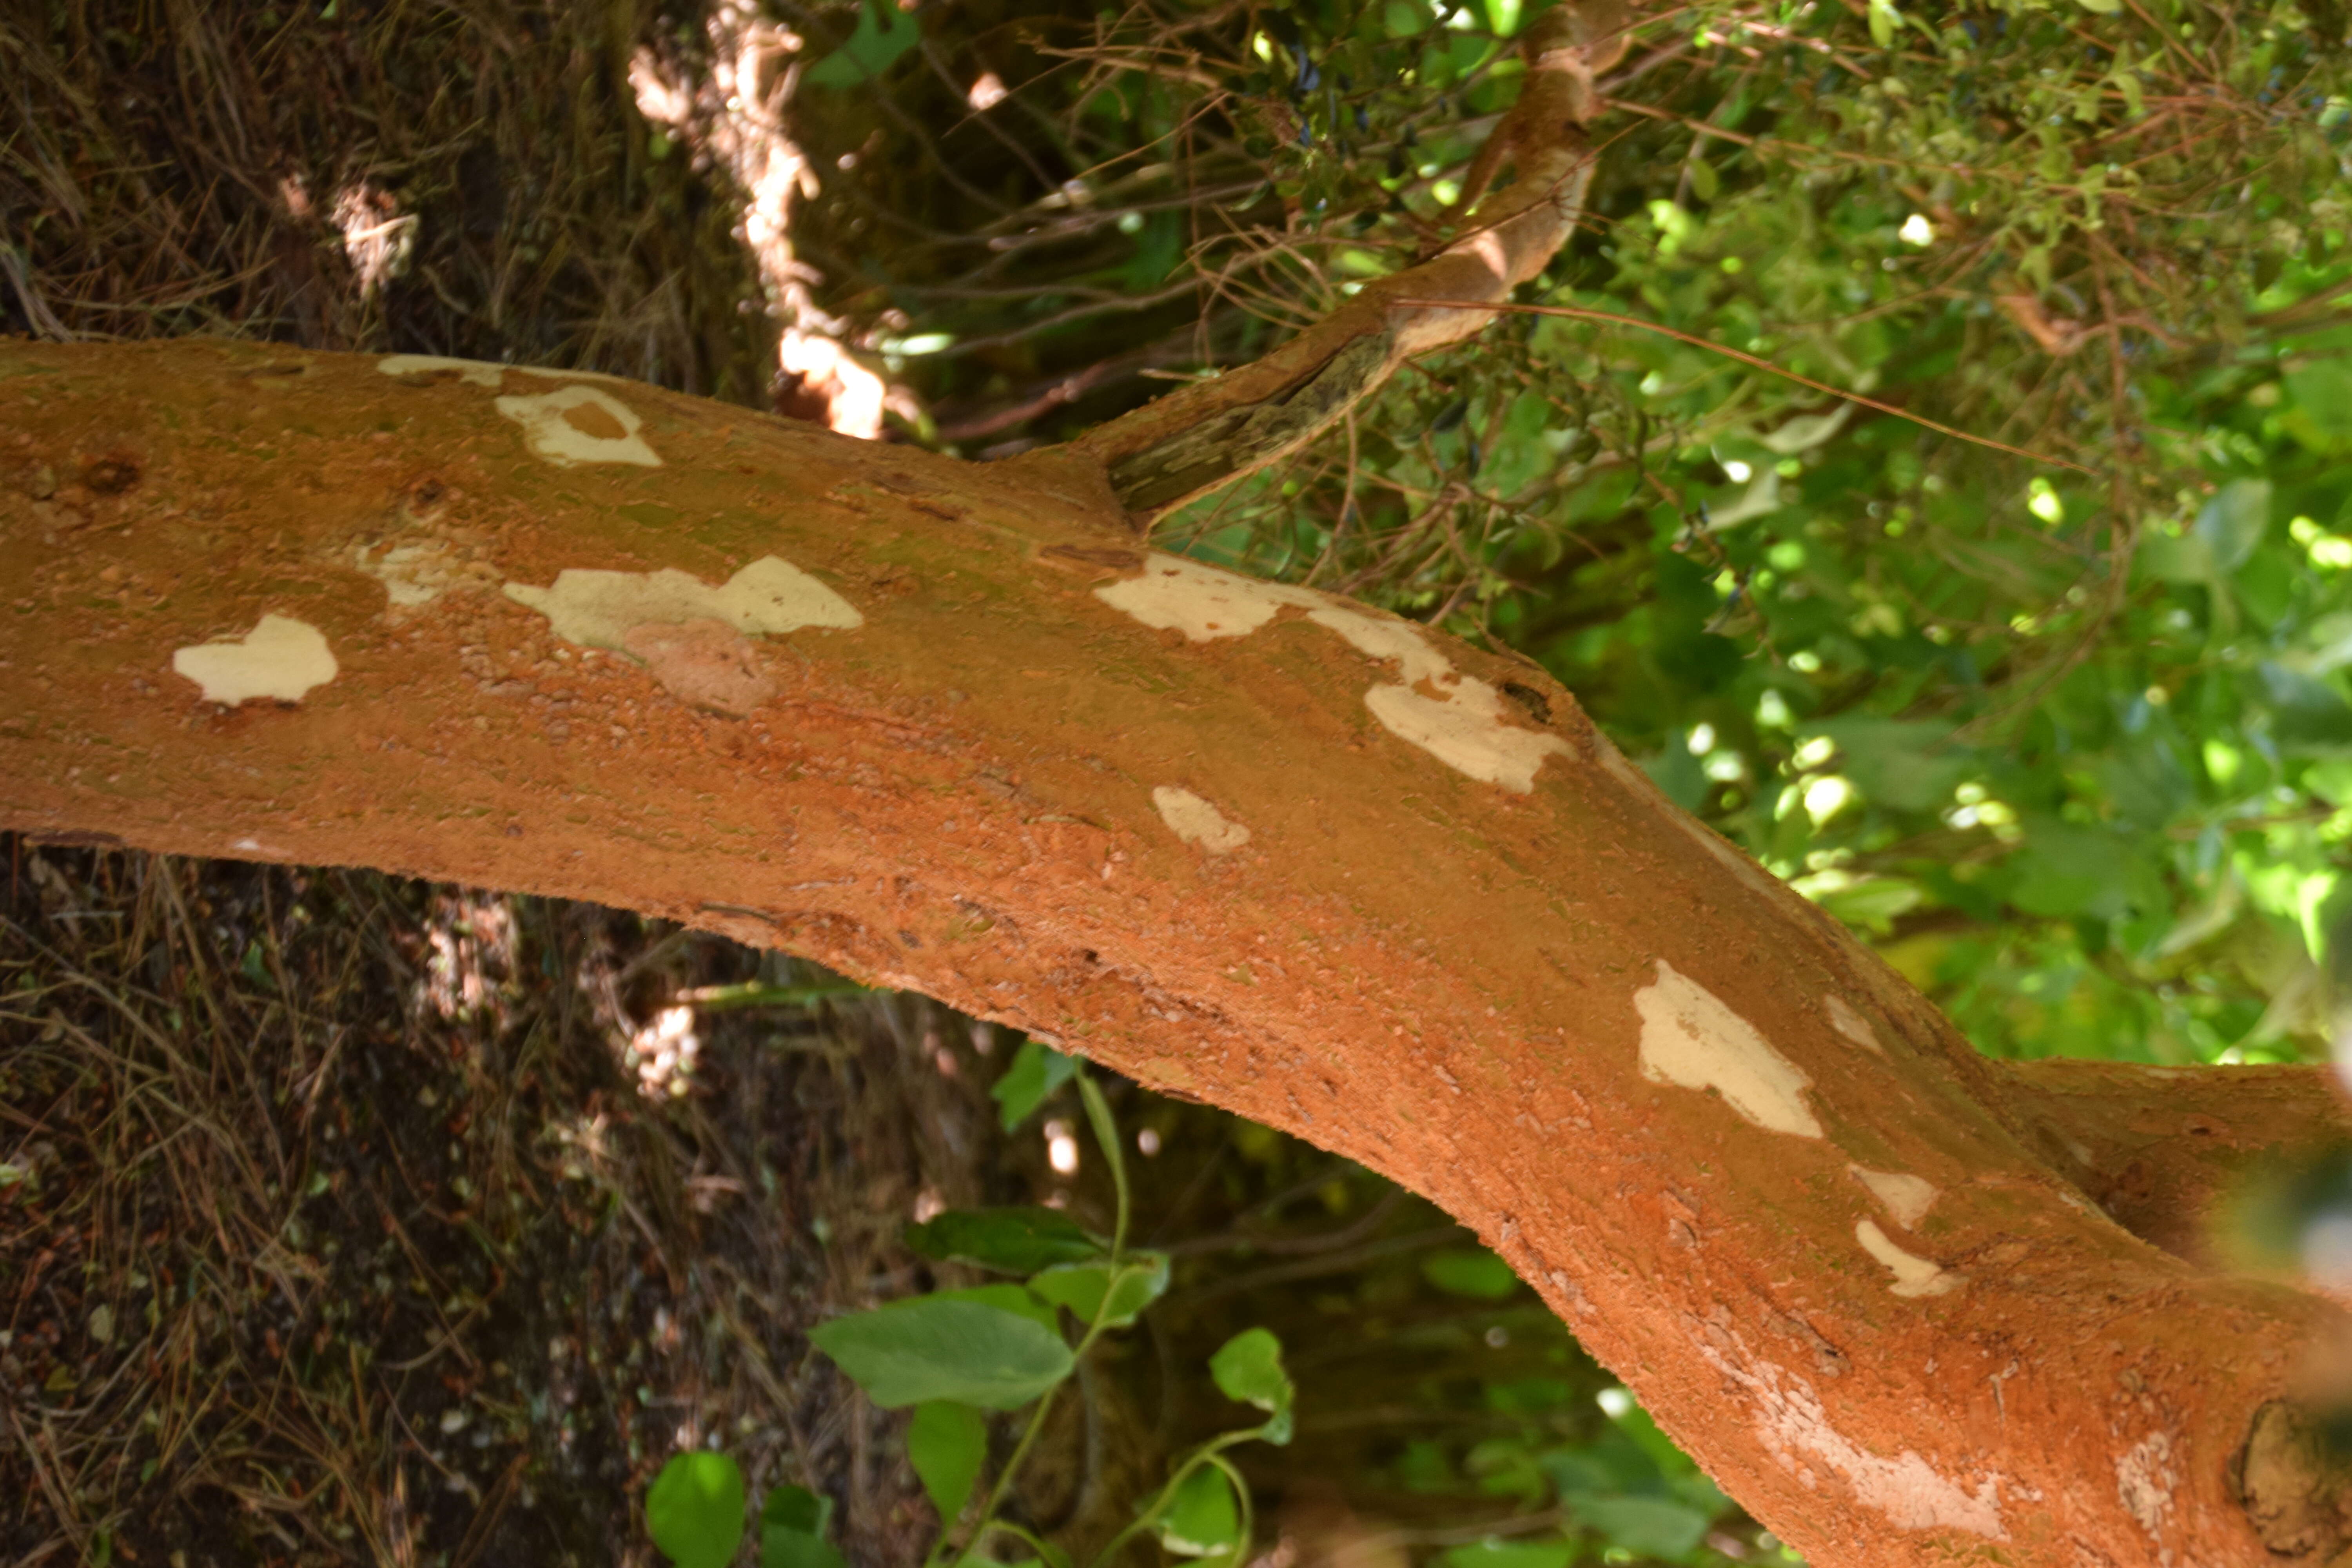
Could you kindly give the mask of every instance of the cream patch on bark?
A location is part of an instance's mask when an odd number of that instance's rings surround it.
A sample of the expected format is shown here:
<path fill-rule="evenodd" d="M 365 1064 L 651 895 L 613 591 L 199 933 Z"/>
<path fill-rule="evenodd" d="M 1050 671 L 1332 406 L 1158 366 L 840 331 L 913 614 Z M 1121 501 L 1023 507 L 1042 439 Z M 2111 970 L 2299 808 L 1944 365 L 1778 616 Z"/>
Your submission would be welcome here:
<path fill-rule="evenodd" d="M 633 409 L 600 388 L 575 384 L 536 395 L 501 395 L 493 401 L 497 412 L 522 426 L 527 447 L 534 455 L 553 465 L 566 468 L 591 464 L 615 463 L 660 468 L 663 460 L 638 434 L 643 421 Z"/>
<path fill-rule="evenodd" d="M 1878 1172 L 1853 1165 L 1852 1172 L 1885 1206 L 1898 1225 L 1906 1229 L 1913 1229 L 1937 1200 L 1940 1191 L 1927 1180 L 1908 1173 Z"/>
<path fill-rule="evenodd" d="M 1755 1427 L 1765 1447 L 1788 1468 L 1794 1470 L 1805 1457 L 1828 1468 L 1844 1478 L 1858 1500 L 1905 1531 L 1955 1530 L 2000 1542 L 2008 1539 L 2000 1515 L 1999 1479 L 1988 1476 L 1971 1492 L 1939 1472 L 1916 1452 L 1906 1449 L 1891 1458 L 1864 1449 L 1830 1425 L 1822 1404 L 1806 1379 L 1768 1363 L 1756 1363 L 1737 1336 L 1717 1331 L 1698 1347 L 1707 1361 L 1729 1381 L 1747 1391 L 1755 1401 Z"/>
<path fill-rule="evenodd" d="M 1645 1079 L 1700 1090 L 1714 1089 L 1738 1114 L 1766 1130 L 1819 1139 L 1823 1130 L 1803 1098 L 1811 1081 L 1802 1069 L 1780 1053 L 1753 1026 L 1706 989 L 1659 959 L 1656 982 L 1636 992 L 1633 1002 L 1642 1022 L 1640 1065 Z"/>
<path fill-rule="evenodd" d="M 297 703 L 312 689 L 335 678 L 339 667 L 322 633 L 307 622 L 272 613 L 264 615 L 253 630 L 240 637 L 215 639 L 173 651 L 173 670 L 200 686 L 205 700 L 233 707 L 256 698 Z"/>
<path fill-rule="evenodd" d="M 2171 1463 L 2171 1437 L 2161 1430 L 2148 1436 L 2118 1458 L 2115 1466 L 2119 1500 L 2151 1538 L 2160 1538 L 2165 1519 L 2171 1510 L 2179 1480 Z"/>
<path fill-rule="evenodd" d="M 452 371 L 465 383 L 495 389 L 501 385 L 504 373 L 510 370 L 543 378 L 620 382 L 623 378 L 589 371 L 572 371 L 527 366 L 519 366 L 443 356 L 396 353 L 378 360 L 379 373 L 394 376 Z"/>
<path fill-rule="evenodd" d="M 1238 849 L 1252 837 L 1248 828 L 1225 817 L 1212 803 L 1180 786 L 1161 785 L 1152 790 L 1153 802 L 1166 826 L 1183 842 L 1196 845 L 1214 856 Z"/>
<path fill-rule="evenodd" d="M 853 629 L 865 624 L 859 613 L 829 586 L 774 556 L 764 556 L 740 568 L 724 585 L 713 587 L 680 569 L 669 568 L 648 574 L 591 569 L 564 569 L 548 589 L 511 581 L 503 585 L 507 596 L 547 616 L 555 636 L 577 645 L 627 652 L 629 633 L 646 624 L 678 626 L 713 620 L 747 636 L 781 634 L 809 626 Z"/>
<path fill-rule="evenodd" d="M 1313 591 L 1249 578 L 1179 557 L 1153 553 L 1141 575 L 1095 589 L 1099 599 L 1153 629 L 1177 630 L 1194 642 L 1246 636 L 1269 624 L 1284 608 L 1294 608 L 1372 659 L 1396 662 L 1401 680 L 1370 687 L 1365 696 L 1366 708 L 1393 734 L 1473 779 L 1527 794 L 1547 756 L 1572 753 L 1569 743 L 1554 734 L 1517 724 L 1503 695 L 1491 683 L 1459 672 L 1414 624 L 1381 616 Z"/>
<path fill-rule="evenodd" d="M 1326 601 L 1309 612 L 1307 619 L 1338 633 L 1355 648 L 1375 659 L 1397 661 L 1402 683 L 1374 686 L 1366 692 L 1366 707 L 1392 733 L 1470 777 L 1520 794 L 1531 793 L 1536 774 L 1548 756 L 1571 754 L 1571 747 L 1559 736 L 1511 723 L 1504 697 L 1491 683 L 1457 672 L 1450 661 L 1430 646 L 1420 627 Z"/>
<path fill-rule="evenodd" d="M 1095 596 L 1153 629 L 1177 630 L 1194 642 L 1246 636 L 1267 625 L 1283 607 L 1309 608 L 1322 602 L 1322 595 L 1242 576 L 1182 558 L 1155 552 L 1149 556 L 1143 575 L 1096 588 Z"/>
<path fill-rule="evenodd" d="M 1832 994 L 1824 997 L 1825 1008 L 1832 1026 L 1841 1036 L 1875 1054 L 1884 1056 L 1885 1050 L 1869 1021 L 1841 996 Z"/>
<path fill-rule="evenodd" d="M 1855 1235 L 1863 1248 L 1895 1276 L 1891 1290 L 1895 1296 L 1911 1298 L 1943 1295 L 1958 1289 L 1965 1282 L 1963 1277 L 1950 1272 L 1933 1261 L 1912 1255 L 1892 1242 L 1874 1221 L 1865 1218 L 1856 1223 Z"/>

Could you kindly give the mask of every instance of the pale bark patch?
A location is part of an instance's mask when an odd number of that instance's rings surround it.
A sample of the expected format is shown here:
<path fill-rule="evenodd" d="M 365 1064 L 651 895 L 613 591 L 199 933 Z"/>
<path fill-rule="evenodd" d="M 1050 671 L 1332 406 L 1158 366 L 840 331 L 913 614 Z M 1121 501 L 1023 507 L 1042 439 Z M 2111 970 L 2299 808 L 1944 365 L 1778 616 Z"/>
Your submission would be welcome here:
<path fill-rule="evenodd" d="M 741 632 L 716 619 L 700 619 L 679 625 L 647 623 L 632 627 L 625 637 L 625 650 L 645 662 L 650 674 L 675 696 L 690 705 L 737 717 L 745 716 L 774 698 L 778 688 L 760 667 L 756 648 Z"/>
<path fill-rule="evenodd" d="M 2134 1519 L 2152 1538 L 2160 1538 L 2166 1518 L 2171 1510 L 2179 1479 L 2171 1464 L 2172 1443 L 2169 1434 L 2160 1431 L 2150 1434 L 2116 1461 L 2118 1499 Z"/>
<path fill-rule="evenodd" d="M 1531 793 L 1535 777 L 1548 755 L 1573 753 L 1559 736 L 1511 724 L 1504 696 L 1490 683 L 1455 671 L 1450 660 L 1432 647 L 1420 628 L 1326 601 L 1309 614 L 1309 620 L 1336 632 L 1358 650 L 1376 659 L 1397 661 L 1402 676 L 1401 684 L 1374 686 L 1364 696 L 1367 707 L 1390 731 L 1470 777 L 1520 794 Z"/>
<path fill-rule="evenodd" d="M 777 635 L 809 626 L 853 629 L 864 625 L 863 616 L 838 594 L 811 575 L 773 556 L 764 556 L 741 568 L 717 588 L 681 570 L 668 567 L 650 574 L 593 569 L 564 569 L 547 589 L 512 581 L 503 584 L 507 596 L 547 616 L 555 636 L 576 645 L 627 652 L 630 631 L 648 624 L 674 626 L 710 620 L 745 635 Z"/>
<path fill-rule="evenodd" d="M 204 699 L 232 708 L 255 698 L 298 703 L 311 689 L 335 679 L 339 667 L 322 633 L 305 621 L 271 613 L 264 615 L 252 631 L 239 637 L 217 639 L 175 650 L 172 660 L 173 671 L 201 686 Z"/>
<path fill-rule="evenodd" d="M 1419 626 L 1357 608 L 1317 592 L 1253 579 L 1178 557 L 1153 553 L 1141 575 L 1095 589 L 1099 599 L 1153 629 L 1180 631 L 1192 642 L 1247 636 L 1266 626 L 1285 608 L 1301 609 L 1311 623 L 1334 632 L 1366 657 L 1399 667 L 1399 683 L 1373 685 L 1365 693 L 1366 707 L 1390 732 L 1471 778 L 1527 795 L 1546 757 L 1573 752 L 1561 737 L 1511 722 L 1511 711 L 1500 691 L 1485 680 L 1461 673 Z"/>
<path fill-rule="evenodd" d="M 499 413 L 522 426 L 526 445 L 532 454 L 559 468 L 613 463 L 660 468 L 663 460 L 640 436 L 642 417 L 620 400 L 598 388 L 575 384 L 539 395 L 499 395 L 492 404 Z"/>
<path fill-rule="evenodd" d="M 1892 1458 L 1865 1450 L 1831 1426 L 1817 1394 L 1804 1378 L 1772 1365 L 1753 1363 L 1741 1341 L 1727 1331 L 1718 1331 L 1699 1341 L 1701 1354 L 1725 1377 L 1748 1392 L 1755 1401 L 1755 1428 L 1764 1446 L 1792 1473 L 1800 1472 L 1803 1458 L 1811 1458 L 1843 1477 L 1860 1503 L 1881 1514 L 1896 1528 L 1909 1531 L 1954 1530 L 1998 1542 L 2008 1540 L 2000 1511 L 1999 1479 L 1987 1476 L 1971 1492 L 1942 1474 L 1914 1450 L 1906 1449 Z"/>
<path fill-rule="evenodd" d="M 1866 1252 L 1893 1273 L 1895 1281 L 1890 1289 L 1895 1296 L 1911 1298 L 1943 1295 L 1959 1288 L 1965 1281 L 1961 1276 L 1949 1272 L 1931 1260 L 1913 1255 L 1894 1243 L 1874 1221 L 1865 1218 L 1856 1223 L 1855 1237 Z"/>
<path fill-rule="evenodd" d="M 1897 1224 L 1907 1230 L 1915 1227 L 1940 1194 L 1937 1188 L 1921 1177 L 1903 1173 L 1884 1173 L 1855 1166 L 1852 1172 L 1885 1206 Z"/>
<path fill-rule="evenodd" d="M 1225 817 L 1213 804 L 1180 786 L 1164 785 L 1154 788 L 1151 797 L 1164 823 L 1182 842 L 1196 845 L 1213 855 L 1222 855 L 1240 847 L 1252 837 L 1248 828 Z"/>
<path fill-rule="evenodd" d="M 446 544 L 438 540 L 428 539 L 389 545 L 371 544 L 355 547 L 354 555 L 359 569 L 383 584 L 391 609 L 403 610 L 421 607 L 449 591 L 466 589 L 487 589 L 499 585 L 496 574 L 480 563 L 465 561 Z"/>
<path fill-rule="evenodd" d="M 1660 958 L 1655 983 L 1638 991 L 1633 1000 L 1642 1021 L 1639 1064 L 1645 1079 L 1698 1090 L 1714 1089 L 1733 1110 L 1759 1127 L 1800 1137 L 1821 1138 L 1823 1130 L 1803 1098 L 1811 1080 L 1800 1067 L 1780 1053 L 1754 1026 L 1711 993 Z"/>
<path fill-rule="evenodd" d="M 1885 1056 L 1885 1049 L 1870 1022 L 1840 995 L 1830 994 L 1824 997 L 1824 1005 L 1833 1029 L 1843 1037 L 1876 1054 Z"/>
<path fill-rule="evenodd" d="M 511 365 L 443 356 L 414 354 L 394 354 L 380 359 L 376 363 L 380 374 L 394 376 L 450 373 L 464 383 L 496 389 L 502 384 L 504 374 L 509 370 L 543 378 L 621 383 L 624 378 L 590 371 Z"/>
<path fill-rule="evenodd" d="M 1143 575 L 1096 588 L 1095 596 L 1153 629 L 1180 631 L 1190 640 L 1197 642 L 1246 636 L 1267 625 L 1283 607 L 1312 608 L 1325 601 L 1319 594 L 1232 574 L 1183 558 L 1155 552 L 1150 556 Z"/>

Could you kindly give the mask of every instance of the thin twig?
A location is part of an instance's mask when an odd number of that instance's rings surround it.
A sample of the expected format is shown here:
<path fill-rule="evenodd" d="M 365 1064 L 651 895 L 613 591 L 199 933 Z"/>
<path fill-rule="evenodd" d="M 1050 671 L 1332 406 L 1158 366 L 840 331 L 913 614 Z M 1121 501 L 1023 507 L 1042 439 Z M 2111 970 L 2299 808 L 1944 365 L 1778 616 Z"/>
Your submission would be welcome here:
<path fill-rule="evenodd" d="M 2099 478 L 2098 471 L 2070 460 L 2013 446 L 1943 425 L 1896 406 L 1822 383 L 1773 364 L 1769 361 L 1640 318 L 1576 307 L 1517 304 L 1494 304 L 1476 307 L 1501 312 L 1527 313 L 1598 321 L 1642 329 L 1738 361 L 1807 387 L 1897 417 L 1955 438 L 2042 463 Z M 1462 302 L 1415 299 L 1397 299 L 1391 303 L 1402 306 L 1460 308 Z"/>

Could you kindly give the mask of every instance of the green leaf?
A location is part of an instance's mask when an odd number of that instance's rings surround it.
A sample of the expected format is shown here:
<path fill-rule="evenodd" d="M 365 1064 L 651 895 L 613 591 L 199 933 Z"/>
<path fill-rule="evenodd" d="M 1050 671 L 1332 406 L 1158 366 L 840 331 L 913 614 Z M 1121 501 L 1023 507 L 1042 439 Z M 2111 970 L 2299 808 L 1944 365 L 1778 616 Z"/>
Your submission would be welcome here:
<path fill-rule="evenodd" d="M 1223 1470 L 1204 1463 L 1186 1476 L 1157 1523 L 1161 1542 L 1169 1552 L 1184 1556 L 1202 1557 L 1230 1550 L 1238 1543 L 1240 1527 L 1238 1505 L 1231 1484 Z"/>
<path fill-rule="evenodd" d="M 2217 574 L 2210 547 L 2204 539 L 2193 533 L 2176 536 L 2161 532 L 2149 532 L 2139 542 L 2135 553 L 2135 563 L 2143 575 L 2159 582 L 2186 584 L 2210 584 Z"/>
<path fill-rule="evenodd" d="M 847 1568 L 840 1552 L 825 1539 L 832 1510 L 831 1499 L 797 1485 L 782 1484 L 770 1489 L 761 1510 L 760 1568 Z"/>
<path fill-rule="evenodd" d="M 1460 1247 L 1441 1250 L 1423 1258 L 1420 1269 L 1430 1284 L 1449 1294 L 1480 1300 L 1498 1300 L 1512 1294 L 1521 1283 L 1508 1265 L 1490 1251 L 1482 1248 Z"/>
<path fill-rule="evenodd" d="M 1564 1500 L 1580 1521 L 1606 1537 L 1612 1545 L 1642 1556 L 1677 1558 L 1693 1550 L 1704 1537 L 1710 1521 L 1707 1516 L 1681 1503 L 1654 1498 L 1574 1496 Z"/>
<path fill-rule="evenodd" d="M 1890 47 L 1902 20 L 1899 13 L 1890 0 L 1869 0 L 1867 10 L 1868 27 L 1874 43 L 1882 47 Z"/>
<path fill-rule="evenodd" d="M 822 1537 L 827 1532 L 833 1500 L 802 1486 L 786 1483 L 772 1488 L 763 1501 L 761 1517 L 763 1528 L 782 1529 Z"/>
<path fill-rule="evenodd" d="M 2102 15 L 2111 15 L 2119 13 L 2122 8 L 2122 0 L 2076 0 L 2084 10 Z"/>
<path fill-rule="evenodd" d="M 1110 1266 L 1098 1263 L 1059 1266 L 1039 1273 L 1028 1281 L 1028 1289 L 1044 1300 L 1067 1308 L 1084 1323 L 1094 1324 L 1104 1309 L 1106 1290 L 1111 1295 L 1102 1321 L 1112 1328 L 1131 1325 L 1142 1310 L 1165 1292 L 1169 1280 L 1169 1258 L 1162 1252 L 1136 1252 L 1129 1254 L 1118 1271 L 1115 1288 Z"/>
<path fill-rule="evenodd" d="M 987 1429 L 984 1416 L 971 1405 L 947 1401 L 933 1401 L 918 1405 L 908 1426 L 907 1443 L 909 1460 L 939 1514 L 943 1529 L 954 1524 L 970 1499 L 984 1464 L 987 1451 Z"/>
<path fill-rule="evenodd" d="M 2107 831 L 2038 816 L 2028 820 L 2023 844 L 2008 864 L 2020 874 L 2008 894 L 2009 901 L 2019 910 L 2049 919 L 2088 914 L 2112 919 L 2125 914 L 2129 903 L 2130 849 L 2123 839 Z"/>
<path fill-rule="evenodd" d="M 1885 935 L 1891 931 L 1893 919 L 1921 904 L 1925 896 L 1918 885 L 1897 878 L 1872 877 L 1822 895 L 1816 901 L 1843 922 Z"/>
<path fill-rule="evenodd" d="M 1507 1542 L 1491 1536 L 1479 1542 L 1453 1548 L 1435 1560 L 1444 1568 L 1567 1568 L 1576 1556 L 1575 1543 L 1568 1541 L 1548 1540 Z"/>
<path fill-rule="evenodd" d="M 762 1528 L 759 1568 L 847 1568 L 845 1558 L 835 1545 L 820 1537 L 782 1529 Z"/>
<path fill-rule="evenodd" d="M 1076 1069 L 1076 1059 L 1030 1039 L 1022 1045 L 1012 1064 L 991 1089 L 992 1096 L 999 1102 L 1002 1127 L 1008 1132 L 1014 1130 L 1056 1090 L 1070 1080 Z"/>
<path fill-rule="evenodd" d="M 719 1453 L 698 1450 L 674 1455 L 666 1464 L 646 1494 L 646 1513 L 648 1531 L 656 1547 L 678 1568 L 727 1568 L 745 1534 L 746 1489 L 740 1469 L 731 1458 Z"/>
<path fill-rule="evenodd" d="M 925 1296 L 835 1320 L 813 1331 L 810 1339 L 878 1405 L 887 1408 L 942 1400 L 1008 1410 L 1031 1401 L 1069 1374 L 1075 1363 L 1068 1347 L 1051 1322 L 1051 1311 L 1017 1286 L 998 1286 Z"/>
<path fill-rule="evenodd" d="M 2253 552 L 2268 531 L 2273 486 L 2265 479 L 2239 479 L 2223 486 L 2201 509 L 2193 526 L 2194 535 L 2206 542 L 2216 568 L 2224 574 L 2235 571 Z"/>
<path fill-rule="evenodd" d="M 1278 1446 L 1288 1443 L 1292 1429 L 1291 1409 L 1296 1389 L 1281 1363 L 1281 1343 L 1276 1335 L 1265 1328 L 1252 1328 L 1230 1339 L 1211 1359 L 1210 1370 L 1218 1388 L 1230 1399 L 1253 1405 L 1270 1414 L 1262 1434 L 1265 1440 Z"/>
<path fill-rule="evenodd" d="M 2265 659 L 2258 667 L 2252 696 L 2270 714 L 2272 735 L 2284 747 L 2297 752 L 2335 751 L 2352 746 L 2352 708 L 2332 685 L 2313 677 Z"/>
<path fill-rule="evenodd" d="M 1038 1206 L 968 1211 L 949 1211 L 924 1224 L 908 1226 L 903 1236 L 908 1246 L 927 1258 L 969 1263 L 1004 1272 L 1026 1275 L 1056 1265 L 1087 1262 L 1103 1257 L 1108 1244 L 1087 1231 L 1064 1212 Z"/>
<path fill-rule="evenodd" d="M 916 17 L 898 11 L 891 0 L 866 0 L 852 37 L 805 72 L 803 79 L 812 85 L 835 89 L 855 88 L 873 79 L 917 45 L 920 33 Z"/>
<path fill-rule="evenodd" d="M 2336 453 L 2352 444 L 2352 358 L 2332 357 L 2313 360 L 2288 371 L 2283 378 L 2283 389 L 2289 402 L 2281 422 L 2296 441 L 2319 453 Z"/>

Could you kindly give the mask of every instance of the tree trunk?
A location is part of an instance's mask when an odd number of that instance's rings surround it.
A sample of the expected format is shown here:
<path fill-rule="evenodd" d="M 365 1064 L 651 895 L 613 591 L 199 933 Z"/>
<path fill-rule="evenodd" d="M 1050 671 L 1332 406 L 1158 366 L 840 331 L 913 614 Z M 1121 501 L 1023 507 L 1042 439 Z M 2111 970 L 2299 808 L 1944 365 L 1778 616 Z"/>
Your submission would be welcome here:
<path fill-rule="evenodd" d="M 2352 1545 L 2344 1484 L 2308 1413 L 2345 1358 L 2345 1318 L 2306 1289 L 2220 1273 L 2201 1259 L 2194 1213 L 2234 1166 L 2272 1142 L 2339 1135 L 2344 1112 L 2316 1073 L 1998 1067 L 1840 927 L 1658 795 L 1542 670 L 1356 605 L 1147 552 L 1090 454 L 971 467 L 593 375 L 197 341 L 125 348 L 0 343 L 0 827 L 178 853 L 356 865 L 625 906 L 810 957 L 1045 1036 L 1165 1091 L 1212 1100 L 1357 1159 L 1436 1199 L 1496 1247 L 1729 1491 L 1816 1563 L 2323 1563 Z"/>

